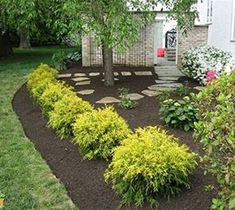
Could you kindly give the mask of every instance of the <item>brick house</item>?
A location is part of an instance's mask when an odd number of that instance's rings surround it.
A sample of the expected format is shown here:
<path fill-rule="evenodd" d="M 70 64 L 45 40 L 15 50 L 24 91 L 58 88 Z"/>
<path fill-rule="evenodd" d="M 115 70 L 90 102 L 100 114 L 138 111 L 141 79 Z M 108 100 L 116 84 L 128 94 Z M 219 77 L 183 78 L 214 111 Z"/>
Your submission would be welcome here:
<path fill-rule="evenodd" d="M 114 48 L 113 59 L 115 65 L 138 66 L 147 66 L 162 65 L 162 58 L 160 58 L 156 55 L 159 48 L 165 48 L 166 54 L 166 59 L 168 59 L 176 65 L 180 65 L 182 56 L 183 53 L 192 47 L 208 44 L 213 46 L 232 51 L 235 57 L 235 3 L 231 0 L 204 0 L 203 2 L 199 1 L 197 5 L 199 17 L 195 22 L 193 29 L 187 33 L 187 35 L 182 34 L 177 28 L 177 23 L 174 21 L 166 21 L 167 11 L 159 11 L 156 16 L 154 24 L 141 29 L 139 37 L 139 40 L 123 53 L 119 54 Z M 94 38 L 94 34 L 91 33 L 82 39 L 82 60 L 83 66 L 93 66 L 102 65 L 102 53 L 101 48 L 97 46 Z M 168 36 L 166 32 L 170 33 L 172 28 L 176 28 L 175 35 L 176 33 L 176 40 L 175 45 L 169 47 L 167 43 Z M 230 21 L 227 21 L 227 18 L 221 18 L 222 12 L 225 12 L 225 9 L 229 12 Z M 223 38 L 224 29 L 227 29 L 226 33 L 227 35 L 232 33 L 232 38 L 228 41 L 228 37 Z M 221 9 L 221 7 L 225 8 Z"/>

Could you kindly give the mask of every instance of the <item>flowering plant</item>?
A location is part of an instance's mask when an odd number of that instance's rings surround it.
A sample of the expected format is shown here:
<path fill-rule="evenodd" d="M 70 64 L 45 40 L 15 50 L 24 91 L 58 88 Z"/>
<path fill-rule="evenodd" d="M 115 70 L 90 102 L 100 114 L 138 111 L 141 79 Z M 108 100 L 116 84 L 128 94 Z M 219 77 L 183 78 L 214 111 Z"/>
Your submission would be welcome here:
<path fill-rule="evenodd" d="M 183 54 L 182 65 L 181 71 L 188 76 L 198 81 L 202 84 L 207 84 L 208 80 L 210 81 L 220 76 L 224 73 L 229 73 L 233 70 L 233 66 L 230 60 L 232 56 L 231 53 L 223 51 L 223 50 L 208 46 L 202 46 L 200 47 L 192 48 Z"/>

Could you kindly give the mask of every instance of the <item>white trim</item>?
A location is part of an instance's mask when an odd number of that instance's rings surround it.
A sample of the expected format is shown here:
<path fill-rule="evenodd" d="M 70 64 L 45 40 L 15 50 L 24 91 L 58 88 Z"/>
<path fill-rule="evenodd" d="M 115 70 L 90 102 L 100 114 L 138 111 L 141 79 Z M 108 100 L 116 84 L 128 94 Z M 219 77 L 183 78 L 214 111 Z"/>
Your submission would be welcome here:
<path fill-rule="evenodd" d="M 235 3 L 233 0 L 233 8 L 232 15 L 232 19 L 231 24 L 232 22 L 231 31 L 231 40 L 229 41 L 234 42 L 235 42 Z"/>

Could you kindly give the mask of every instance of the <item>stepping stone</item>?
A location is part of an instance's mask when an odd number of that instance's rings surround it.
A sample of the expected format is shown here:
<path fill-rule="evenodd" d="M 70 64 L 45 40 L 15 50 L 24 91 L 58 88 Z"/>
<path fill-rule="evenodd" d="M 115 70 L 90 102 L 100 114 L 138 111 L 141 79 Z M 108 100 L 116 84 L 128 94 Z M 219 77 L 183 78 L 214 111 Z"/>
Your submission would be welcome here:
<path fill-rule="evenodd" d="M 77 78 L 72 78 L 73 81 L 77 82 L 89 80 L 91 78 L 85 77 L 79 77 Z"/>
<path fill-rule="evenodd" d="M 131 76 L 132 75 L 131 72 L 121 72 L 122 76 Z"/>
<path fill-rule="evenodd" d="M 157 85 L 152 85 L 148 87 L 149 90 L 160 91 L 169 91 L 177 89 L 174 87 L 160 87 Z"/>
<path fill-rule="evenodd" d="M 158 84 L 164 84 L 171 83 L 175 83 L 175 81 L 167 80 L 156 80 L 154 81 Z"/>
<path fill-rule="evenodd" d="M 178 77 L 158 77 L 159 80 L 167 80 L 170 81 L 168 80 L 175 81 L 179 79 L 179 77 Z"/>
<path fill-rule="evenodd" d="M 87 89 L 79 91 L 78 90 L 78 94 L 83 95 L 88 95 L 93 94 L 95 90 L 91 89 Z"/>
<path fill-rule="evenodd" d="M 130 99 L 136 101 L 136 100 L 140 100 L 140 99 L 144 98 L 144 96 L 140 94 L 136 93 L 131 93 L 127 95 Z"/>
<path fill-rule="evenodd" d="M 96 101 L 96 103 L 101 104 L 102 104 L 117 103 L 121 101 L 114 97 L 103 97 L 105 98 L 100 99 L 102 100 Z"/>
<path fill-rule="evenodd" d="M 71 73 L 68 73 L 64 74 L 60 74 L 59 73 L 58 78 L 67 78 L 71 77 L 72 74 Z"/>
<path fill-rule="evenodd" d="M 135 75 L 140 76 L 151 76 L 152 74 L 152 72 L 150 71 L 136 71 L 135 73 L 134 71 Z"/>
<path fill-rule="evenodd" d="M 141 93 L 150 97 L 157 96 L 163 93 L 158 91 L 153 90 L 149 90 L 145 89 L 147 90 L 143 90 Z"/>
<path fill-rule="evenodd" d="M 89 81 L 84 81 L 80 82 L 78 82 L 74 85 L 76 86 L 83 85 L 90 85 L 91 82 Z"/>
<path fill-rule="evenodd" d="M 114 72 L 114 76 L 119 76 L 119 73 L 118 72 Z"/>
<path fill-rule="evenodd" d="M 192 89 L 194 89 L 200 91 L 203 89 L 203 86 L 197 86 Z"/>
<path fill-rule="evenodd" d="M 99 76 L 101 74 L 96 72 L 92 72 L 88 74 L 90 75 L 88 76 L 93 76 L 91 77 L 95 76 Z"/>
<path fill-rule="evenodd" d="M 166 84 L 158 84 L 155 86 L 160 87 L 171 87 L 176 88 L 181 87 L 184 85 L 180 83 L 168 83 Z"/>
<path fill-rule="evenodd" d="M 118 78 L 114 78 L 114 81 L 119 81 L 119 79 Z M 104 79 L 102 79 L 102 82 L 104 82 Z"/>
<path fill-rule="evenodd" d="M 86 76 L 86 73 L 75 73 L 74 75 L 75 77 L 79 77 L 82 76 L 80 77 Z"/>

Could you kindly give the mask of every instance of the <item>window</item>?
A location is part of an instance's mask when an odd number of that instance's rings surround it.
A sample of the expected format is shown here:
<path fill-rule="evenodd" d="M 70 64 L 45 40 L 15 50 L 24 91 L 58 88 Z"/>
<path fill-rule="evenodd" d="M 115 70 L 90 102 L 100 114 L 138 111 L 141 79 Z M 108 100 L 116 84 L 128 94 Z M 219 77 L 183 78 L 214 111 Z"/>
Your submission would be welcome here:
<path fill-rule="evenodd" d="M 232 19 L 231 34 L 231 41 L 235 41 L 235 3 L 233 0 L 233 6 Z"/>
<path fill-rule="evenodd" d="M 213 0 L 207 0 L 207 22 L 210 23 L 212 22 L 212 18 L 213 6 Z"/>

